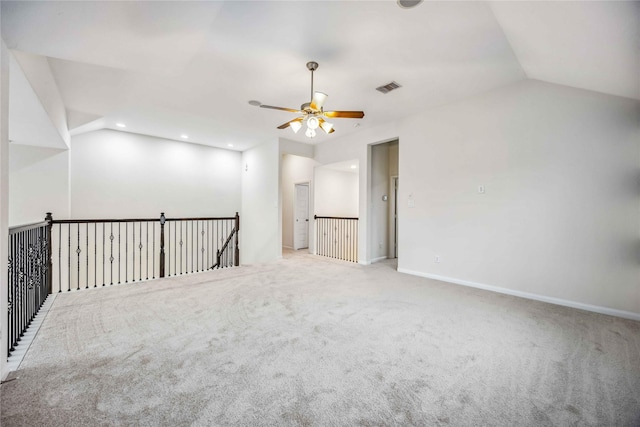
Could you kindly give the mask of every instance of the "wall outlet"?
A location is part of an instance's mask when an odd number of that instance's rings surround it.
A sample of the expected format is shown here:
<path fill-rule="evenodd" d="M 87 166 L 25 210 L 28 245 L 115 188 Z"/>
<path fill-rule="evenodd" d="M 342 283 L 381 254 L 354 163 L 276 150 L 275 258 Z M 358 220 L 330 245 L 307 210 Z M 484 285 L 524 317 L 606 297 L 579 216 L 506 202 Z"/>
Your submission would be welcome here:
<path fill-rule="evenodd" d="M 439 256 L 435 256 L 434 261 L 436 263 L 440 263 L 440 258 Z"/>

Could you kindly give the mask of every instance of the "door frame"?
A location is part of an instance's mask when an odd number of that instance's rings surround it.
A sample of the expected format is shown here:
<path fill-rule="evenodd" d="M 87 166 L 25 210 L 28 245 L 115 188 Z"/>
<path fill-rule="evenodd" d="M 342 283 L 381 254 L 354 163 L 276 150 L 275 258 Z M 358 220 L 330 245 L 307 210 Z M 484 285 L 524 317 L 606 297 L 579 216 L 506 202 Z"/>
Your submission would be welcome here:
<path fill-rule="evenodd" d="M 388 258 L 394 259 L 398 257 L 398 201 L 399 179 L 399 175 L 390 176 L 390 182 L 389 187 L 390 191 L 389 210 L 388 238 L 389 246 L 388 255 L 393 255 Z"/>
<path fill-rule="evenodd" d="M 294 187 L 293 191 L 294 193 L 292 210 L 293 209 L 292 221 L 293 231 L 292 235 L 293 239 L 292 245 L 294 250 L 305 249 L 297 247 L 296 242 L 296 219 L 297 197 L 296 187 L 299 185 L 303 186 L 306 185 L 308 189 L 307 210 L 308 216 L 312 215 L 311 214 L 311 181 L 301 181 L 299 182 L 294 182 Z M 307 223 L 307 248 L 311 247 L 311 243 L 310 226 L 311 222 L 309 217 L 309 221 Z"/>

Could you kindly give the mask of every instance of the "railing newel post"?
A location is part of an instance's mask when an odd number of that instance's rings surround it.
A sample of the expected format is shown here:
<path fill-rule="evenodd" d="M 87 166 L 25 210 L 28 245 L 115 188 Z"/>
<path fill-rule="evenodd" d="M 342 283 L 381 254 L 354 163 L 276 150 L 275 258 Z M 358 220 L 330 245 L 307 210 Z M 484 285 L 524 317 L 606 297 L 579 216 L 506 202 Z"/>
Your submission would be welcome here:
<path fill-rule="evenodd" d="M 48 294 L 51 294 L 53 289 L 52 282 L 52 271 L 53 267 L 52 258 L 52 234 L 53 220 L 51 212 L 47 212 L 45 218 L 48 223 L 47 228 L 47 263 L 48 261 L 47 270 L 47 282 Z"/>
<path fill-rule="evenodd" d="M 164 238 L 165 240 L 164 232 L 164 228 L 166 219 L 163 211 L 160 217 L 160 249 L 159 270 L 160 268 L 159 275 L 160 279 L 165 277 L 165 259 Z"/>
<path fill-rule="evenodd" d="M 239 266 L 239 258 L 240 254 L 239 247 L 239 236 L 238 236 L 240 225 L 240 220 L 238 212 L 236 212 L 235 217 L 235 243 L 234 266 Z"/>

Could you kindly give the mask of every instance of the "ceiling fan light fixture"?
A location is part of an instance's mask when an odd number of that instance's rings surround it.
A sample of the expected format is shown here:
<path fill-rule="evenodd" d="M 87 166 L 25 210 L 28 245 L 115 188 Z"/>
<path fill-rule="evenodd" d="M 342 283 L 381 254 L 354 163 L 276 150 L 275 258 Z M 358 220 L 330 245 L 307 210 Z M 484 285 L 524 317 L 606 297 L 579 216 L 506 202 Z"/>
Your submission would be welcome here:
<path fill-rule="evenodd" d="M 323 121 L 320 125 L 320 126 L 327 134 L 332 130 L 333 126 L 333 124 L 326 121 Z"/>
<path fill-rule="evenodd" d="M 311 104 L 310 105 L 311 108 L 317 110 L 322 110 L 323 105 L 326 100 L 328 97 L 328 95 L 324 93 L 316 91 L 313 95 Z"/>
<path fill-rule="evenodd" d="M 307 124 L 308 128 L 313 130 L 317 129 L 320 124 L 318 118 L 314 116 L 312 116 L 307 119 Z"/>
<path fill-rule="evenodd" d="M 294 133 L 296 133 L 301 129 L 302 125 L 299 121 L 294 121 L 290 123 L 290 126 Z"/>
<path fill-rule="evenodd" d="M 338 118 L 361 119 L 365 116 L 363 111 L 343 111 L 339 110 L 325 111 L 323 107 L 324 103 L 328 97 L 324 92 L 314 91 L 313 78 L 314 72 L 318 67 L 318 63 L 314 61 L 307 62 L 307 68 L 311 73 L 311 98 L 310 102 L 303 103 L 299 109 L 287 108 L 268 105 L 263 104 L 256 100 L 249 101 L 250 104 L 262 108 L 285 111 L 298 114 L 298 118 L 289 121 L 277 127 L 279 129 L 285 129 L 290 126 L 295 134 L 306 125 L 305 135 L 309 138 L 314 138 L 317 134 L 316 130 L 320 127 L 328 134 L 335 132 L 333 124 L 325 121 L 325 118 Z"/>
<path fill-rule="evenodd" d="M 310 138 L 312 138 L 316 136 L 316 131 L 314 129 L 308 128 L 305 133 L 306 136 Z"/>

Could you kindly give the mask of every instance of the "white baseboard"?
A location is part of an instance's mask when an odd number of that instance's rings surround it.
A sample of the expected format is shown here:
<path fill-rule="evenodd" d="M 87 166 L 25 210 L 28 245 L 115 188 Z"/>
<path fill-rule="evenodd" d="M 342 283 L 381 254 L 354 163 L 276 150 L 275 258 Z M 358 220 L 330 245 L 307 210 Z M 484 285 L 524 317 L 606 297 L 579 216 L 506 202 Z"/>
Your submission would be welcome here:
<path fill-rule="evenodd" d="M 574 308 L 617 317 L 640 321 L 640 313 L 636 313 L 622 310 L 613 309 L 601 306 L 592 305 L 563 299 L 525 292 L 494 286 L 453 278 L 414 271 L 398 267 L 397 271 L 403 273 L 461 285 L 490 291 L 533 300 Z"/>
<path fill-rule="evenodd" d="M 381 256 L 383 257 L 378 257 L 371 260 L 370 259 L 370 264 L 371 264 L 387 259 L 387 256 Z"/>
<path fill-rule="evenodd" d="M 5 380 L 7 375 L 12 372 L 18 370 L 37 333 L 42 325 L 58 293 L 57 292 L 49 295 L 28 327 L 24 332 L 24 334 L 21 340 L 7 360 L 6 371 L 2 376 L 2 380 Z"/>

